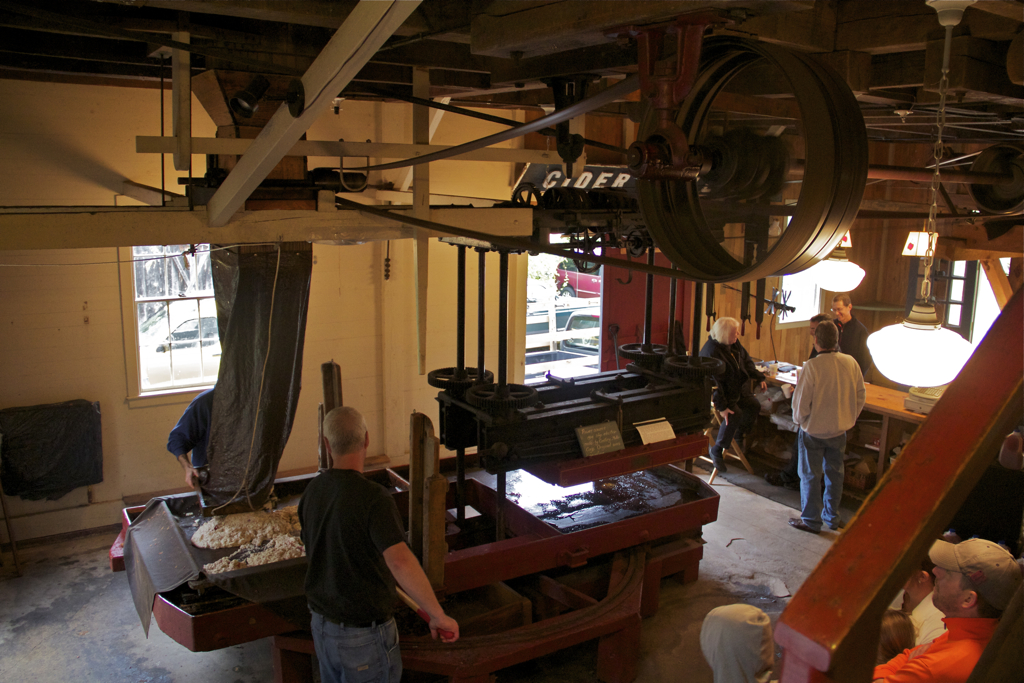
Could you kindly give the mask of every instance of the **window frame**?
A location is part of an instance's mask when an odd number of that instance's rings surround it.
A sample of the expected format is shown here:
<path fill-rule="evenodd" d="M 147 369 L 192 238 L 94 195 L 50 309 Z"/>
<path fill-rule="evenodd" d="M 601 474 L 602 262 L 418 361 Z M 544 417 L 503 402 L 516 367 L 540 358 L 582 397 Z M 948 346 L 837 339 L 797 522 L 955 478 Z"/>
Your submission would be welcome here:
<path fill-rule="evenodd" d="M 204 295 L 180 297 L 148 297 L 136 300 L 135 283 L 135 265 L 134 246 L 117 247 L 118 259 L 119 287 L 120 293 L 127 401 L 131 404 L 140 401 L 147 404 L 160 403 L 162 398 L 168 403 L 180 403 L 179 394 L 197 394 L 215 385 L 216 379 L 187 386 L 170 386 L 151 389 L 143 388 L 141 373 L 143 364 L 140 333 L 137 310 L 139 302 L 181 301 L 196 300 L 198 309 L 200 300 L 214 300 L 213 296 Z M 200 309 L 199 320 L 199 337 L 197 341 L 202 354 L 202 313 Z"/>

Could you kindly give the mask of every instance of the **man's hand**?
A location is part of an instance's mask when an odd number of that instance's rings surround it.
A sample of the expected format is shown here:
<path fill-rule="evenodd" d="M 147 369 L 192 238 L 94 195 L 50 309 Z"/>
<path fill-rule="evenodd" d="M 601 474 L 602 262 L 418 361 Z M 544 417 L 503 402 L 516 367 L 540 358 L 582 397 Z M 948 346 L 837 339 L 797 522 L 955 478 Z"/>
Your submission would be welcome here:
<path fill-rule="evenodd" d="M 186 453 L 177 457 L 184 470 L 186 486 L 196 490 L 200 487 L 199 474 L 196 468 L 191 465 L 190 454 Z"/>
<path fill-rule="evenodd" d="M 760 384 L 761 391 L 764 392 L 767 390 L 767 385 L 766 381 L 761 381 Z"/>
<path fill-rule="evenodd" d="M 725 409 L 721 411 L 722 418 L 724 419 L 726 425 L 727 423 L 728 425 L 728 421 L 729 415 L 730 415 L 734 414 L 734 411 L 730 409 Z"/>
<path fill-rule="evenodd" d="M 443 643 L 452 643 L 458 640 L 459 636 L 459 625 L 455 620 L 443 613 L 439 618 L 431 618 L 429 624 L 432 639 L 437 639 L 439 636 L 439 631 L 443 631 L 452 635 L 451 637 L 440 636 Z"/>

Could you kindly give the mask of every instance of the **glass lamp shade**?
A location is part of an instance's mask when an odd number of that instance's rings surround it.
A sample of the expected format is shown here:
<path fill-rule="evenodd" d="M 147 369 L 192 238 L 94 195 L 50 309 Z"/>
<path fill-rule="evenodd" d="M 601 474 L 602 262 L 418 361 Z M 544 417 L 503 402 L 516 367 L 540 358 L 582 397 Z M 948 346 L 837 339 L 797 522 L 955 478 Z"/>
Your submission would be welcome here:
<path fill-rule="evenodd" d="M 862 282 L 866 272 L 856 264 L 846 260 L 836 260 L 831 258 L 819 262 L 807 270 L 806 274 L 814 280 L 820 288 L 833 292 L 847 292 L 856 288 Z"/>
<path fill-rule="evenodd" d="M 966 363 L 973 351 L 971 344 L 958 334 L 940 326 L 932 305 L 919 303 L 914 306 L 914 311 L 903 323 L 886 327 L 868 336 L 867 343 L 874 364 L 882 374 L 891 380 L 900 384 L 917 387 L 932 387 L 944 385 L 952 381 Z"/>

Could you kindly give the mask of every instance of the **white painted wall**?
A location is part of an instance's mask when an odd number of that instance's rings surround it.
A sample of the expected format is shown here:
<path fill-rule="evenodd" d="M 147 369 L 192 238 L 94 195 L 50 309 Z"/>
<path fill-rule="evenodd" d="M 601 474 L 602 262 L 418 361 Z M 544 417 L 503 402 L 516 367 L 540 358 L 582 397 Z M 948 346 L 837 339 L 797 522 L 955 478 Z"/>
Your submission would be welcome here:
<path fill-rule="evenodd" d="M 120 279 L 116 249 L 0 251 L 0 408 L 50 403 L 80 398 L 101 402 L 105 480 L 100 484 L 75 491 L 58 501 L 8 501 L 16 538 L 21 540 L 116 523 L 124 498 L 181 486 L 181 469 L 165 448 L 167 434 L 195 392 L 148 398 L 129 397 L 128 374 L 136 370 L 124 343 L 122 300 L 131 284 Z M 407 459 L 409 413 L 417 409 L 437 420 L 436 393 L 416 371 L 414 277 L 411 241 L 391 243 L 391 280 L 383 281 L 384 242 L 342 247 L 315 245 L 301 395 L 295 425 L 280 466 L 281 471 L 316 466 L 316 408 L 321 398 L 320 363 L 333 359 L 341 365 L 345 403 L 363 410 L 371 431 L 371 454 L 385 454 L 398 463 Z M 157 156 L 134 154 L 134 136 L 159 134 L 159 95 L 155 90 L 0 80 L 0 206 L 132 204 L 117 194 L 123 178 L 159 187 L 160 167 Z M 456 249 L 432 240 L 428 308 L 428 368 L 454 366 Z M 410 106 L 346 103 L 342 118 L 329 113 L 309 132 L 309 139 L 409 141 Z M 511 164 L 451 163 L 432 173 L 433 192 L 507 198 L 511 188 Z M 497 368 L 498 256 L 487 256 L 487 365 Z M 511 257 L 510 338 L 521 339 L 525 310 L 526 258 Z M 468 252 L 467 362 L 476 364 L 477 254 Z M 473 139 L 502 127 L 446 115 L 444 144 Z M 213 124 L 194 100 L 194 136 L 213 136 Z M 169 154 L 165 163 L 168 190 L 179 191 Z M 523 375 L 522 361 L 509 363 L 513 381 Z M 509 357 L 522 359 L 522 341 L 512 346 Z M 194 157 L 194 175 L 203 173 L 204 158 Z M 170 111 L 165 106 L 166 126 L 170 130 Z"/>

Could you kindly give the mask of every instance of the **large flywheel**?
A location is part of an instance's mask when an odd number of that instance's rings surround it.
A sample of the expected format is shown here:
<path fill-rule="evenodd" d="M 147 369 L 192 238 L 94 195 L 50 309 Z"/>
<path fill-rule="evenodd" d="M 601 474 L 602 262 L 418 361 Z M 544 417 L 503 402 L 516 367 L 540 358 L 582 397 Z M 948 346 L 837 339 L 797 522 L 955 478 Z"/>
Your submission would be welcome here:
<path fill-rule="evenodd" d="M 868 167 L 866 131 L 857 101 L 844 81 L 832 70 L 809 56 L 791 52 L 777 46 L 734 38 L 710 38 L 704 41 L 699 71 L 674 120 L 690 148 L 685 164 L 690 169 L 677 178 L 637 180 L 640 209 L 656 245 L 690 279 L 707 282 L 747 281 L 804 270 L 830 254 L 854 220 L 864 191 Z M 637 138 L 651 150 L 668 149 L 674 143 L 654 107 L 647 108 L 641 121 Z M 755 114 L 751 103 L 776 103 L 777 116 Z"/>

